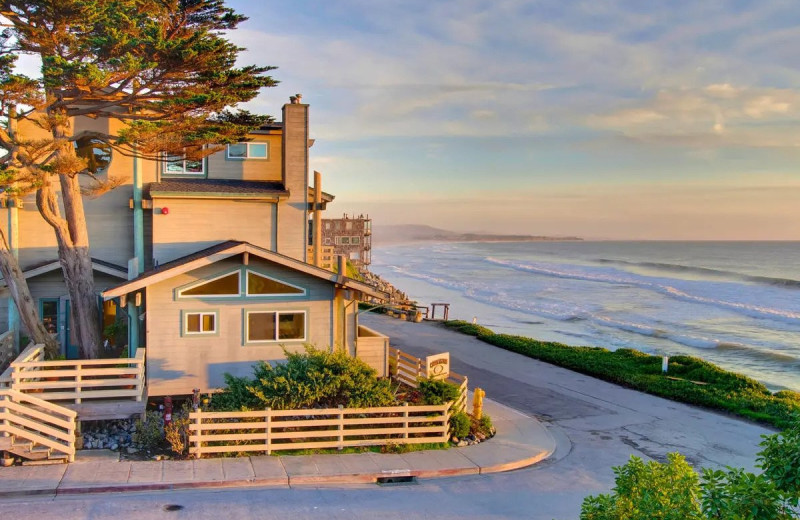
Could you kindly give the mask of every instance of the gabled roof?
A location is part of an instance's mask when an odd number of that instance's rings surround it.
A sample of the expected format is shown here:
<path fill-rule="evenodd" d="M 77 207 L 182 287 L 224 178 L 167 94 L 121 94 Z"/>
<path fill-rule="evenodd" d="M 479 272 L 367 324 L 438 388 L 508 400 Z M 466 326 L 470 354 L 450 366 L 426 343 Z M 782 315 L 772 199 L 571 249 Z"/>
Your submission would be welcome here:
<path fill-rule="evenodd" d="M 150 197 L 188 197 L 259 198 L 286 198 L 289 194 L 282 182 L 261 181 L 248 181 L 225 179 L 177 179 L 171 178 L 150 184 L 147 190 Z"/>
<path fill-rule="evenodd" d="M 127 279 L 127 268 L 108 262 L 94 258 L 91 259 L 93 270 L 123 279 Z M 29 267 L 22 272 L 26 280 L 61 268 L 60 260 L 48 260 Z M 0 280 L 0 288 L 8 286 L 5 280 Z"/>
<path fill-rule="evenodd" d="M 110 288 L 103 292 L 103 298 L 107 300 L 139 290 L 147 286 L 213 263 L 241 254 L 246 253 L 300 272 L 319 278 L 382 300 L 388 300 L 389 295 L 369 285 L 278 253 L 270 251 L 246 242 L 230 240 L 210 247 L 161 265 L 143 273 L 134 279 Z"/>

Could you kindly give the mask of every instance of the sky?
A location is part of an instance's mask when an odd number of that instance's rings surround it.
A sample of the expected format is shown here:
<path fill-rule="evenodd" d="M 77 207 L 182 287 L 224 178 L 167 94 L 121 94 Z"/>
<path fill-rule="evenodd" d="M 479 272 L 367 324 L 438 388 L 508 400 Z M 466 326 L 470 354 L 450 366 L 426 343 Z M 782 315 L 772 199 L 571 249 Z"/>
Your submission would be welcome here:
<path fill-rule="evenodd" d="M 245 48 L 240 62 L 278 66 L 272 75 L 282 82 L 247 105 L 253 110 L 280 116 L 280 106 L 297 92 L 311 108 L 311 167 L 323 173 L 324 190 L 337 195 L 327 214 L 368 213 L 376 224 L 426 224 L 457 231 L 570 235 L 600 239 L 709 239 L 800 240 L 800 12 L 795 1 L 497 0 L 387 0 L 271 1 L 235 0 L 227 3 L 251 18 L 229 37 Z"/>

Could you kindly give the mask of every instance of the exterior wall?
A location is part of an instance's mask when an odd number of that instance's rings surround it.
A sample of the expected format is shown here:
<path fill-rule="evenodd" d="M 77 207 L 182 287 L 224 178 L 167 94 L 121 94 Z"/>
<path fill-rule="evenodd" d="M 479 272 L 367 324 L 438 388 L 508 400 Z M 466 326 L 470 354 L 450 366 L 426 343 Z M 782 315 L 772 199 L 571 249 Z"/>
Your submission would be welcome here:
<path fill-rule="evenodd" d="M 251 143 L 267 142 L 268 146 L 268 159 L 228 159 L 226 150 L 210 155 L 206 160 L 206 170 L 208 179 L 227 179 L 251 181 L 282 181 L 282 163 L 283 159 L 282 142 L 282 135 L 278 134 L 251 134 Z"/>
<path fill-rule="evenodd" d="M 246 241 L 269 250 L 275 250 L 273 228 L 275 228 L 273 203 L 251 201 L 210 199 L 181 199 L 159 198 L 154 200 L 154 209 L 152 219 L 152 240 L 153 258 L 159 265 L 224 241 L 232 239 Z M 167 215 L 159 213 L 164 206 L 169 210 Z"/>
<path fill-rule="evenodd" d="M 388 374 L 388 357 L 389 337 L 363 326 L 357 326 L 358 334 L 356 348 L 356 356 L 378 372 L 378 377 L 386 377 Z"/>
<path fill-rule="evenodd" d="M 323 280 L 252 257 L 248 267 L 282 281 L 305 288 L 307 295 L 291 297 L 176 298 L 176 288 L 241 267 L 241 257 L 224 260 L 146 287 L 146 296 L 148 311 L 146 316 L 148 395 L 171 395 L 190 394 L 195 387 L 207 391 L 224 386 L 223 374 L 227 372 L 239 376 L 252 376 L 252 365 L 259 361 L 275 361 L 284 359 L 282 344 L 292 351 L 302 350 L 304 343 L 310 343 L 319 348 L 328 348 L 332 345 L 333 285 Z M 306 310 L 306 340 L 245 346 L 244 309 L 257 310 Z M 183 336 L 182 331 L 182 311 L 213 311 L 217 313 L 217 333 L 212 336 Z"/>
<path fill-rule="evenodd" d="M 308 145 L 309 141 L 308 124 L 308 105 L 300 104 L 291 104 L 283 106 L 284 135 L 283 140 L 283 179 L 285 187 L 290 193 L 289 199 L 278 206 L 277 252 L 305 262 L 308 231 Z"/>

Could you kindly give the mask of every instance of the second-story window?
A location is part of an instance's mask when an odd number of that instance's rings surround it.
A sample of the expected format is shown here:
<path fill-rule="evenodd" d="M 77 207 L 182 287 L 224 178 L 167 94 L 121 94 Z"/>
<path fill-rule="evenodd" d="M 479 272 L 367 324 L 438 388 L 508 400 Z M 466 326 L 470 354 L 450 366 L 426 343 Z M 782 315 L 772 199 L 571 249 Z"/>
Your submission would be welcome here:
<path fill-rule="evenodd" d="M 194 175 L 201 176 L 205 174 L 203 160 L 188 160 L 183 156 L 167 155 L 163 164 L 163 175 Z"/>
<path fill-rule="evenodd" d="M 227 146 L 227 159 L 234 159 L 243 160 L 246 159 L 268 159 L 269 153 L 268 143 L 262 142 L 246 142 L 244 143 L 231 144 Z"/>

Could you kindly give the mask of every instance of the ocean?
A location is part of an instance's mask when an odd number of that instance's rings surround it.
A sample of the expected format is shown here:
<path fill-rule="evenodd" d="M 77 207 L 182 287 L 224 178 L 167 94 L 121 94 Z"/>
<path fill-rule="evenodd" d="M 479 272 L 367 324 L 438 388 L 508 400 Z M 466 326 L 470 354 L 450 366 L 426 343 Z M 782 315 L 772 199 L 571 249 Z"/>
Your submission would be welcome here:
<path fill-rule="evenodd" d="M 477 322 L 495 331 L 570 344 L 632 349 L 663 355 L 685 354 L 703 358 L 724 368 L 751 376 L 775 390 L 788 388 L 800 392 L 800 242 L 581 242 L 473 243 L 420 243 L 375 247 L 371 269 L 424 305 L 434 302 L 450 302 L 450 318 Z"/>

